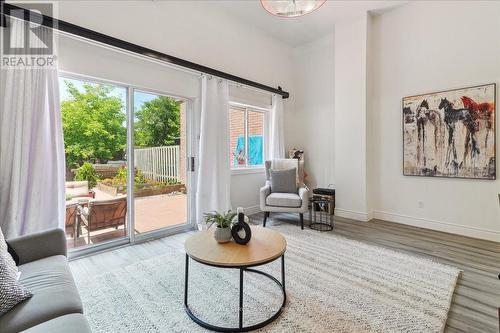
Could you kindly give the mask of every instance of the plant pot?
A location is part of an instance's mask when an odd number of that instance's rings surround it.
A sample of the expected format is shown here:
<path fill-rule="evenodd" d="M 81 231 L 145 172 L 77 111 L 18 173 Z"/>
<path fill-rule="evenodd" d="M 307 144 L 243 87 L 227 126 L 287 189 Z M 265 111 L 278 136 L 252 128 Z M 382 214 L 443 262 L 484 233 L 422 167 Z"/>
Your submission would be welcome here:
<path fill-rule="evenodd" d="M 225 243 L 231 241 L 232 236 L 230 227 L 223 228 L 219 227 L 216 227 L 214 234 L 214 237 L 217 242 L 221 243 Z"/>

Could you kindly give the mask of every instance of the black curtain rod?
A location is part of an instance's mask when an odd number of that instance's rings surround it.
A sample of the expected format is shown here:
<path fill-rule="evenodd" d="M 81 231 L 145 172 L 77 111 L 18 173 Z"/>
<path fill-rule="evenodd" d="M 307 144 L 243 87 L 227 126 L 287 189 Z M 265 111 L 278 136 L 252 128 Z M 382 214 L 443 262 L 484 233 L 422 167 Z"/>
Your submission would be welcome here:
<path fill-rule="evenodd" d="M 271 92 L 282 96 L 284 99 L 289 97 L 289 92 L 283 91 L 281 87 L 275 88 L 221 71 L 176 57 L 126 41 L 89 29 L 61 20 L 56 19 L 47 15 L 43 15 L 11 4 L 6 3 L 2 0 L 0 0 L 2 26 L 5 26 L 4 16 L 10 16 L 33 22 L 35 18 L 37 23 L 41 22 L 43 26 L 105 44 L 164 62 L 191 69 L 200 72 L 259 89 Z M 22 11 L 23 15 L 18 14 Z"/>

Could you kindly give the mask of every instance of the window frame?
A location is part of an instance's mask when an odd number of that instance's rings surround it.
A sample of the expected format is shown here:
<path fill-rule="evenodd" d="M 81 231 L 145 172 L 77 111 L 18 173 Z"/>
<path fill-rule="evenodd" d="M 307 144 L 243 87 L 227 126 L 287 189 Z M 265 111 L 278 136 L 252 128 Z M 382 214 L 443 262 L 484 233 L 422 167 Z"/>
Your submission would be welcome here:
<path fill-rule="evenodd" d="M 230 130 L 229 111 L 228 114 L 228 135 L 229 159 L 231 174 L 241 174 L 260 173 L 265 170 L 265 162 L 268 156 L 268 149 L 269 125 L 270 109 L 237 102 L 230 101 L 228 107 L 231 109 L 239 110 L 244 112 L 244 125 L 245 159 L 245 166 L 235 167 L 233 164 L 233 159 L 231 153 L 231 139 L 229 134 Z M 256 112 L 263 115 L 263 159 L 264 163 L 260 165 L 250 166 L 248 164 L 248 122 L 249 112 Z"/>

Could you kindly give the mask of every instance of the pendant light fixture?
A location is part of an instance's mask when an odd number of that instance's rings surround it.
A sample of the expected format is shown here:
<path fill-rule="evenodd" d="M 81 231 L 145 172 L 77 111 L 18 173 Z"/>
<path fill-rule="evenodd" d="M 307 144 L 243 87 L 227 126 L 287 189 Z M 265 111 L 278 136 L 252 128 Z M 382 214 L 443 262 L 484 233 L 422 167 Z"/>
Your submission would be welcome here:
<path fill-rule="evenodd" d="M 314 11 L 323 5 L 327 0 L 260 0 L 261 3 L 265 10 L 274 15 L 280 17 L 297 17 L 305 15 Z"/>

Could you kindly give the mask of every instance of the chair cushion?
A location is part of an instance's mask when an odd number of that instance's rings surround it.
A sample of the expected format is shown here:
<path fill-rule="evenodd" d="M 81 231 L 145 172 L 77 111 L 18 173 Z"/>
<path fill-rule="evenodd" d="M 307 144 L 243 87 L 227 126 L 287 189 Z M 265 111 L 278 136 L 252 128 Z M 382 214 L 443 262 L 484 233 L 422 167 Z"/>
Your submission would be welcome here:
<path fill-rule="evenodd" d="M 66 195 L 68 195 L 72 197 L 77 197 L 88 196 L 89 194 L 88 182 L 86 181 L 73 181 L 69 182 L 66 182 L 65 187 L 66 191 Z"/>
<path fill-rule="evenodd" d="M 83 307 L 65 256 L 57 255 L 24 264 L 18 267 L 21 274 L 20 283 L 34 295 L 31 298 L 17 305 L 7 313 L 0 317 L 0 325 L 2 333 L 18 332 L 52 319 L 63 315 L 83 312 Z"/>
<path fill-rule="evenodd" d="M 88 196 L 89 195 L 89 191 L 85 188 L 76 188 L 72 189 L 66 189 L 66 195 L 70 196 L 71 198 L 84 197 Z"/>
<path fill-rule="evenodd" d="M 266 203 L 268 206 L 285 207 L 289 207 L 296 208 L 301 207 L 302 203 L 302 201 L 299 195 L 295 193 L 271 193 L 266 199 Z"/>
<path fill-rule="evenodd" d="M 68 332 L 75 333 L 90 333 L 91 331 L 90 327 L 85 317 L 81 314 L 69 314 L 48 321 L 30 328 L 23 332 L 28 333 L 64 333 Z"/>
<path fill-rule="evenodd" d="M 270 172 L 271 188 L 271 192 L 282 193 L 297 193 L 296 168 L 281 170 L 277 170 L 271 169 Z"/>
<path fill-rule="evenodd" d="M 304 167 L 304 160 L 303 158 L 299 160 L 295 159 L 278 159 L 268 160 L 265 162 L 266 178 L 267 181 L 270 181 L 270 170 L 273 169 L 277 170 L 286 169 L 297 168 L 297 183 L 299 187 L 303 187 L 304 185 L 305 172 Z"/>

